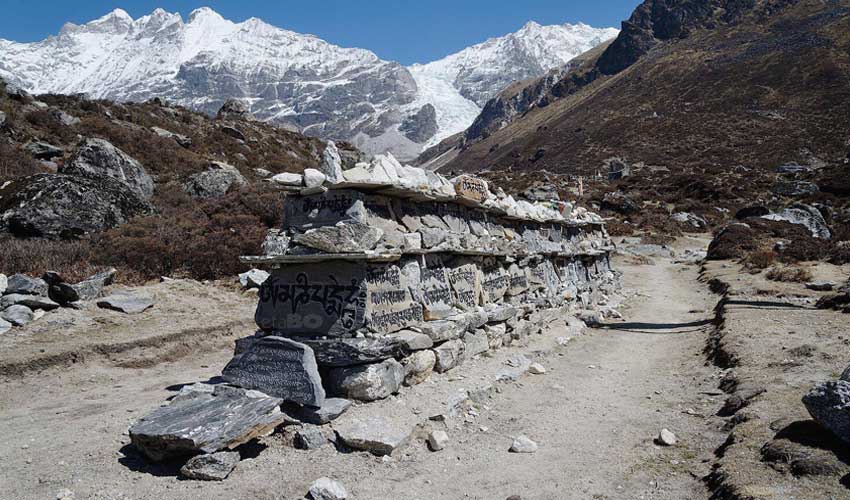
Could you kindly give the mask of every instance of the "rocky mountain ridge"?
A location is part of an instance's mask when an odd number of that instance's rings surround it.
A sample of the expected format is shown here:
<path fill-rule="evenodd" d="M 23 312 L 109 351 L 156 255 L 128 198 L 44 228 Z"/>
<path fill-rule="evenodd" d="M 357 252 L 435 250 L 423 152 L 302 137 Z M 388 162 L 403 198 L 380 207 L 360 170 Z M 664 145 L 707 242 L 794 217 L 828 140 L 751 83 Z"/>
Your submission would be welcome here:
<path fill-rule="evenodd" d="M 135 20 L 120 8 L 85 25 L 66 24 L 58 35 L 31 44 L 0 40 L 0 76 L 34 93 L 85 94 L 92 98 L 141 102 L 156 96 L 212 115 L 230 98 L 242 99 L 259 119 L 282 124 L 319 138 L 348 140 L 371 154 L 391 150 L 401 158 L 411 158 L 427 146 L 465 129 L 479 113 L 481 105 L 514 80 L 540 75 L 618 33 L 614 29 L 595 29 L 584 24 L 547 26 L 529 23 L 517 32 L 479 44 L 435 62 L 408 67 L 381 59 L 369 50 L 338 47 L 316 37 L 277 28 L 254 17 L 240 23 L 231 22 L 207 7 L 194 10 L 185 22 L 180 15 L 159 9 Z"/>

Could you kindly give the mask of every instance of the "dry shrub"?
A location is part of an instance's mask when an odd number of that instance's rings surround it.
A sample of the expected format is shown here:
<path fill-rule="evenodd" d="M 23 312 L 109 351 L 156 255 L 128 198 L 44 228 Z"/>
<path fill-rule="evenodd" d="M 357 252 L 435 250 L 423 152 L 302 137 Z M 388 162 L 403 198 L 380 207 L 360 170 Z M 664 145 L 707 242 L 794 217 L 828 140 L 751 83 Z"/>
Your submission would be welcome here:
<path fill-rule="evenodd" d="M 771 267 L 766 274 L 767 279 L 774 281 L 783 282 L 802 283 L 811 281 L 813 278 L 811 273 L 809 270 L 797 267 Z"/>
<path fill-rule="evenodd" d="M 19 177 L 29 176 L 37 173 L 41 170 L 35 160 L 27 153 L 10 144 L 0 141 L 0 184 L 5 181 Z"/>
<path fill-rule="evenodd" d="M 756 271 L 764 269 L 772 265 L 776 261 L 777 255 L 774 251 L 768 248 L 763 248 L 747 253 L 746 256 L 741 260 L 745 268 Z"/>
<path fill-rule="evenodd" d="M 100 263 L 133 270 L 145 278 L 173 275 L 183 275 L 196 279 L 217 279 L 244 271 L 247 267 L 239 262 L 239 256 L 259 253 L 268 228 L 280 223 L 281 211 L 280 195 L 251 186 L 231 193 L 222 198 L 199 202 L 180 193 L 176 187 L 170 186 L 160 192 L 157 201 L 168 206 L 158 215 L 136 218 L 129 223 L 104 233 L 93 240 L 95 260 Z"/>
<path fill-rule="evenodd" d="M 0 254 L 0 273 L 9 275 L 17 273 L 22 273 L 32 276 L 41 276 L 46 271 L 50 270 L 59 272 L 65 280 L 72 282 L 80 281 L 102 269 L 92 263 L 90 247 L 87 241 L 71 240 L 17 239 L 10 237 L 0 239 L 0 246 L 4 249 Z"/>
<path fill-rule="evenodd" d="M 850 264 L 850 241 L 839 241 L 834 244 L 830 251 L 828 262 L 838 265 Z"/>
<path fill-rule="evenodd" d="M 738 259 L 746 257 L 749 253 L 758 249 L 759 245 L 757 241 L 757 232 L 750 225 L 739 224 L 731 224 L 722 229 L 715 235 L 708 248 L 707 259 L 712 260 Z"/>
<path fill-rule="evenodd" d="M 647 244 L 659 245 L 663 246 L 672 244 L 676 238 L 668 234 L 654 233 L 649 233 L 641 236 L 642 243 Z"/>

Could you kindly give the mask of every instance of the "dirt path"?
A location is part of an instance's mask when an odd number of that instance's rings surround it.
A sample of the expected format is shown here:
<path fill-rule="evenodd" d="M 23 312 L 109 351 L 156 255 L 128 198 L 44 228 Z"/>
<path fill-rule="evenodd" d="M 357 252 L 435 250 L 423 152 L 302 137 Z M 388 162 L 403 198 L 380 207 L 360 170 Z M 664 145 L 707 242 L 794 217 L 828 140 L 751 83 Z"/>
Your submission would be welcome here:
<path fill-rule="evenodd" d="M 53 498 L 61 488 L 70 488 L 80 498 L 175 499 L 299 499 L 313 480 L 326 475 L 344 483 L 353 499 L 500 499 L 519 494 L 523 499 L 665 499 L 708 498 L 708 493 L 698 478 L 707 474 L 710 454 L 724 436 L 707 435 L 702 415 L 712 414 L 720 403 L 714 368 L 704 366 L 703 347 L 715 298 L 696 279 L 696 269 L 660 261 L 652 266 L 625 266 L 627 288 L 638 293 L 621 311 L 626 319 L 573 340 L 564 348 L 551 349 L 556 330 L 525 346 L 506 349 L 489 359 L 477 360 L 444 375 L 446 383 L 464 383 L 481 377 L 476 372 L 501 363 L 505 356 L 520 352 L 537 357 L 547 368 L 546 375 L 528 375 L 476 406 L 477 414 L 467 422 L 462 415 L 448 420 L 449 447 L 433 454 L 419 440 L 385 460 L 363 453 L 339 453 L 331 446 L 308 452 L 291 449 L 276 435 L 262 441 L 263 452 L 243 461 L 226 482 L 214 484 L 178 480 L 169 469 L 156 469 L 157 474 L 136 471 L 135 461 L 125 456 L 126 427 L 169 395 L 165 386 L 213 377 L 229 357 L 229 351 L 215 352 L 149 368 L 133 369 L 94 365 L 31 377 L 0 386 L 0 498 L 29 499 Z M 437 384 L 425 384 L 383 405 L 408 414 L 418 398 L 425 397 Z M 508 454 L 512 436 L 526 434 L 540 445 L 536 454 Z M 673 431 L 680 439 L 679 446 L 662 449 L 651 442 L 663 426 Z"/>

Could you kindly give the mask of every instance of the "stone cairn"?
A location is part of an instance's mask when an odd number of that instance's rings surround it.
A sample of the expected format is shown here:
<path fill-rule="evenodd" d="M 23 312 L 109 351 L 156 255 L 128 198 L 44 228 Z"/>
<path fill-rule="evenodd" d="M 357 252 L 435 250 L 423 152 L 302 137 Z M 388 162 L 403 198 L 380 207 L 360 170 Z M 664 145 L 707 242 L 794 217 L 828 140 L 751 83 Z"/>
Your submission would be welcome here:
<path fill-rule="evenodd" d="M 592 309 L 619 285 L 619 275 L 611 269 L 609 257 L 613 247 L 600 217 L 568 203 L 518 201 L 480 179 L 465 175 L 450 180 L 430 171 L 400 165 L 389 155 L 378 155 L 370 162 L 342 172 L 337 156 L 326 152 L 322 172 L 306 171 L 303 179 L 324 177 L 320 184 L 305 187 L 302 180 L 286 178 L 283 228 L 270 231 L 261 256 L 242 257 L 244 262 L 270 270 L 260 288 L 255 318 L 259 331 L 236 342 L 235 356 L 221 373 L 227 384 L 188 386 L 166 406 L 141 420 L 129 430 L 133 442 L 153 461 L 179 455 L 207 454 L 242 444 L 284 421 L 279 408 L 303 422 L 323 424 L 345 412 L 352 400 L 374 401 L 398 392 L 401 386 L 419 384 L 435 372 L 444 373 L 472 357 L 524 338 L 579 309 Z"/>

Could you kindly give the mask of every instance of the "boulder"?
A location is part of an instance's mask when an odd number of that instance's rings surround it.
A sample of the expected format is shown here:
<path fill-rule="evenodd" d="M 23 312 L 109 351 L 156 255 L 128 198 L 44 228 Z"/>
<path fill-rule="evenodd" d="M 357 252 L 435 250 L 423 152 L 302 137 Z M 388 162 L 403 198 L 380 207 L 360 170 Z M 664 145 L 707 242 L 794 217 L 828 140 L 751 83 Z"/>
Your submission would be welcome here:
<path fill-rule="evenodd" d="M 489 339 L 486 333 L 482 330 L 476 333 L 472 332 L 467 332 L 464 334 L 463 341 L 465 346 L 464 351 L 464 355 L 471 358 L 472 357 L 485 352 L 489 350 Z"/>
<path fill-rule="evenodd" d="M 32 99 L 31 95 L 18 85 L 12 83 L 6 82 L 5 85 L 5 93 L 10 99 L 15 100 L 21 102 L 30 102 Z"/>
<path fill-rule="evenodd" d="M 304 183 L 307 188 L 313 188 L 318 187 L 323 185 L 326 179 L 325 174 L 318 170 L 310 168 L 304 169 L 303 179 Z"/>
<path fill-rule="evenodd" d="M 0 314 L 0 318 L 16 326 L 24 326 L 34 319 L 33 311 L 27 306 L 17 304 L 4 308 Z"/>
<path fill-rule="evenodd" d="M 180 475 L 188 479 L 211 481 L 223 481 L 234 470 L 240 460 L 240 453 L 235 451 L 223 451 L 215 453 L 198 455 L 192 458 L 180 469 Z"/>
<path fill-rule="evenodd" d="M 192 175 L 184 185 L 185 191 L 193 197 L 200 198 L 211 198 L 224 196 L 234 187 L 245 185 L 246 181 L 237 168 L 231 165 L 221 162 L 213 161 L 208 170 Z"/>
<path fill-rule="evenodd" d="M 140 163 L 104 139 L 87 139 L 77 150 L 71 160 L 60 169 L 61 173 L 72 175 L 78 175 L 97 178 L 110 177 L 123 183 L 133 192 L 143 200 L 149 200 L 154 194 L 154 182 Z"/>
<path fill-rule="evenodd" d="M 814 183 L 806 181 L 799 181 L 795 180 L 791 181 L 782 180 L 773 185 L 772 191 L 777 195 L 789 197 L 799 197 L 813 195 L 819 192 L 819 187 Z"/>
<path fill-rule="evenodd" d="M 263 283 L 268 279 L 269 273 L 266 271 L 258 269 L 252 269 L 244 273 L 239 274 L 238 277 L 242 288 L 247 289 L 260 288 Z"/>
<path fill-rule="evenodd" d="M 250 112 L 249 106 L 237 99 L 228 99 L 219 110 L 216 117 L 221 120 L 253 120 L 254 118 Z"/>
<path fill-rule="evenodd" d="M 23 305 L 33 310 L 43 310 L 48 311 L 60 307 L 60 304 L 49 298 L 37 295 L 17 294 L 8 294 L 0 298 L 0 309 L 4 309 L 13 305 Z"/>
<path fill-rule="evenodd" d="M 603 210 L 609 210 L 623 215 L 627 215 L 639 212 L 641 207 L 629 197 L 620 192 L 610 192 L 604 195 L 600 208 Z"/>
<path fill-rule="evenodd" d="M 328 443 L 328 439 L 320 428 L 315 426 L 305 426 L 295 431 L 293 442 L 294 446 L 299 449 L 310 450 L 320 448 Z"/>
<path fill-rule="evenodd" d="M 383 231 L 379 228 L 367 224 L 352 222 L 347 223 L 341 222 L 331 226 L 325 226 L 308 230 L 304 233 L 296 235 L 293 239 L 294 242 L 329 253 L 344 253 L 355 252 L 360 253 L 374 249 L 383 236 Z"/>
<path fill-rule="evenodd" d="M 0 335 L 1 335 L 7 332 L 12 329 L 14 325 L 1 317 L 0 318 Z"/>
<path fill-rule="evenodd" d="M 406 428 L 403 423 L 391 422 L 381 417 L 357 418 L 350 417 L 333 424 L 333 428 L 339 436 L 343 443 L 352 448 L 369 452 L 378 456 L 390 455 L 395 450 L 407 442 L 410 436 L 410 429 Z"/>
<path fill-rule="evenodd" d="M 330 369 L 328 373 L 327 385 L 330 392 L 344 396 L 348 398 L 363 401 L 373 401 L 386 398 L 393 394 L 397 393 L 405 377 L 405 369 L 396 359 L 389 359 L 379 363 L 350 367 Z"/>
<path fill-rule="evenodd" d="M 324 425 L 338 418 L 350 408 L 352 404 L 350 400 L 339 398 L 325 398 L 324 402 L 318 407 L 295 405 L 284 405 L 283 410 L 288 416 L 301 422 L 317 425 Z"/>
<path fill-rule="evenodd" d="M 447 320 L 443 320 L 427 321 L 418 326 L 420 330 L 432 340 L 432 342 L 437 343 L 460 338 L 467 329 L 468 325 L 466 321 Z"/>
<path fill-rule="evenodd" d="M 344 181 L 346 179 L 343 176 L 341 159 L 339 151 L 337 147 L 333 141 L 328 141 L 327 145 L 323 153 L 322 161 L 318 169 L 325 176 L 327 181 L 332 184 L 336 184 Z"/>
<path fill-rule="evenodd" d="M 97 300 L 97 306 L 101 308 L 108 309 L 128 314 L 138 314 L 154 306 L 153 298 L 145 294 L 130 292 L 117 292 L 104 298 Z"/>
<path fill-rule="evenodd" d="M 819 281 L 809 282 L 805 284 L 806 288 L 811 290 L 818 291 L 831 291 L 835 288 L 837 284 L 832 281 L 821 280 Z"/>
<path fill-rule="evenodd" d="M 48 283 L 42 279 L 29 277 L 23 274 L 15 274 L 8 278 L 6 288 L 4 294 L 13 294 L 32 295 L 47 296 L 48 292 Z"/>
<path fill-rule="evenodd" d="M 269 229 L 266 237 L 262 245 L 263 254 L 268 256 L 285 255 L 289 246 L 290 239 L 285 230 L 275 229 Z"/>
<path fill-rule="evenodd" d="M 704 229 L 708 227 L 708 222 L 704 218 L 689 212 L 677 212 L 670 217 L 675 221 L 689 226 L 695 229 Z"/>
<path fill-rule="evenodd" d="M 449 444 L 449 440 L 448 434 L 444 431 L 440 430 L 435 430 L 429 433 L 427 440 L 429 447 L 432 451 L 439 451 L 443 449 Z"/>
<path fill-rule="evenodd" d="M 259 392 L 218 384 L 212 392 L 195 392 L 191 397 L 175 398 L 169 405 L 158 408 L 134 424 L 129 430 L 131 442 L 150 459 L 154 461 L 202 453 L 210 454 L 225 449 L 232 449 L 253 439 L 268 434 L 284 421 L 285 417 L 279 408 L 282 401 Z"/>
<path fill-rule="evenodd" d="M 312 500 L 346 500 L 348 495 L 345 489 L 341 484 L 326 477 L 322 477 L 314 482 L 310 487 L 308 492 L 309 496 Z"/>
<path fill-rule="evenodd" d="M 237 128 L 227 125 L 219 126 L 219 130 L 226 135 L 235 139 L 242 142 L 246 141 L 246 137 L 242 131 Z"/>
<path fill-rule="evenodd" d="M 301 174 L 291 173 L 282 173 L 274 175 L 270 178 L 271 182 L 281 185 L 288 186 L 302 186 L 304 183 L 304 178 Z"/>
<path fill-rule="evenodd" d="M 104 287 L 112 284 L 114 277 L 117 273 L 116 269 L 112 268 L 96 274 L 79 283 L 72 285 L 78 296 L 78 300 L 86 301 L 98 298 L 102 293 Z"/>
<path fill-rule="evenodd" d="M 401 361 L 405 369 L 404 385 L 409 386 L 417 385 L 423 382 L 429 378 L 433 372 L 434 367 L 436 363 L 436 354 L 431 350 L 423 350 L 415 352 Z"/>
<path fill-rule="evenodd" d="M 324 403 L 325 393 L 312 348 L 284 337 L 269 336 L 250 340 L 237 347 L 237 352 L 222 372 L 222 377 L 227 381 L 244 388 L 255 389 L 283 400 L 316 407 L 320 407 Z"/>
<path fill-rule="evenodd" d="M 428 349 L 433 346 L 433 341 L 428 335 L 410 330 L 402 330 L 389 335 L 388 334 L 387 338 L 400 342 L 405 350 L 410 352 L 419 350 Z"/>
<path fill-rule="evenodd" d="M 465 349 L 465 345 L 463 341 L 459 339 L 455 339 L 444 343 L 434 348 L 433 350 L 436 356 L 436 361 L 434 369 L 439 373 L 443 373 L 461 364 L 464 359 Z"/>
<path fill-rule="evenodd" d="M 534 441 L 527 437 L 523 435 L 516 437 L 513 441 L 509 451 L 513 453 L 527 453 L 525 454 L 535 453 L 538 449 L 538 445 Z"/>
<path fill-rule="evenodd" d="M 812 418 L 846 443 L 850 445 L 850 381 L 839 380 L 819 383 L 803 397 L 802 401 Z"/>
<path fill-rule="evenodd" d="M 61 158 L 64 154 L 64 150 L 60 147 L 43 142 L 30 142 L 25 145 L 24 149 L 31 154 L 34 158 L 42 160 L 51 160 L 55 158 Z"/>
<path fill-rule="evenodd" d="M 812 171 L 811 167 L 794 164 L 786 164 L 776 168 L 776 173 L 783 174 L 790 174 L 794 175 L 799 174 L 808 173 Z"/>
<path fill-rule="evenodd" d="M 160 137 L 167 139 L 171 139 L 178 143 L 181 147 L 187 148 L 191 147 L 192 143 L 192 139 L 184 135 L 176 133 L 155 126 L 150 129 Z"/>
<path fill-rule="evenodd" d="M 151 213 L 152 207 L 119 181 L 108 177 L 100 178 L 75 176 L 60 174 L 40 174 L 18 179 L 0 189 L 0 229 L 4 227 L 12 234 L 21 237 L 75 238 L 87 233 L 102 231 L 126 223 L 130 218 Z"/>
<path fill-rule="evenodd" d="M 799 224 L 805 226 L 812 234 L 815 238 L 828 239 L 832 236 L 831 231 L 820 211 L 813 206 L 800 203 L 796 203 L 785 209 L 776 213 L 763 216 L 764 219 L 780 221 L 786 221 L 793 224 Z"/>

